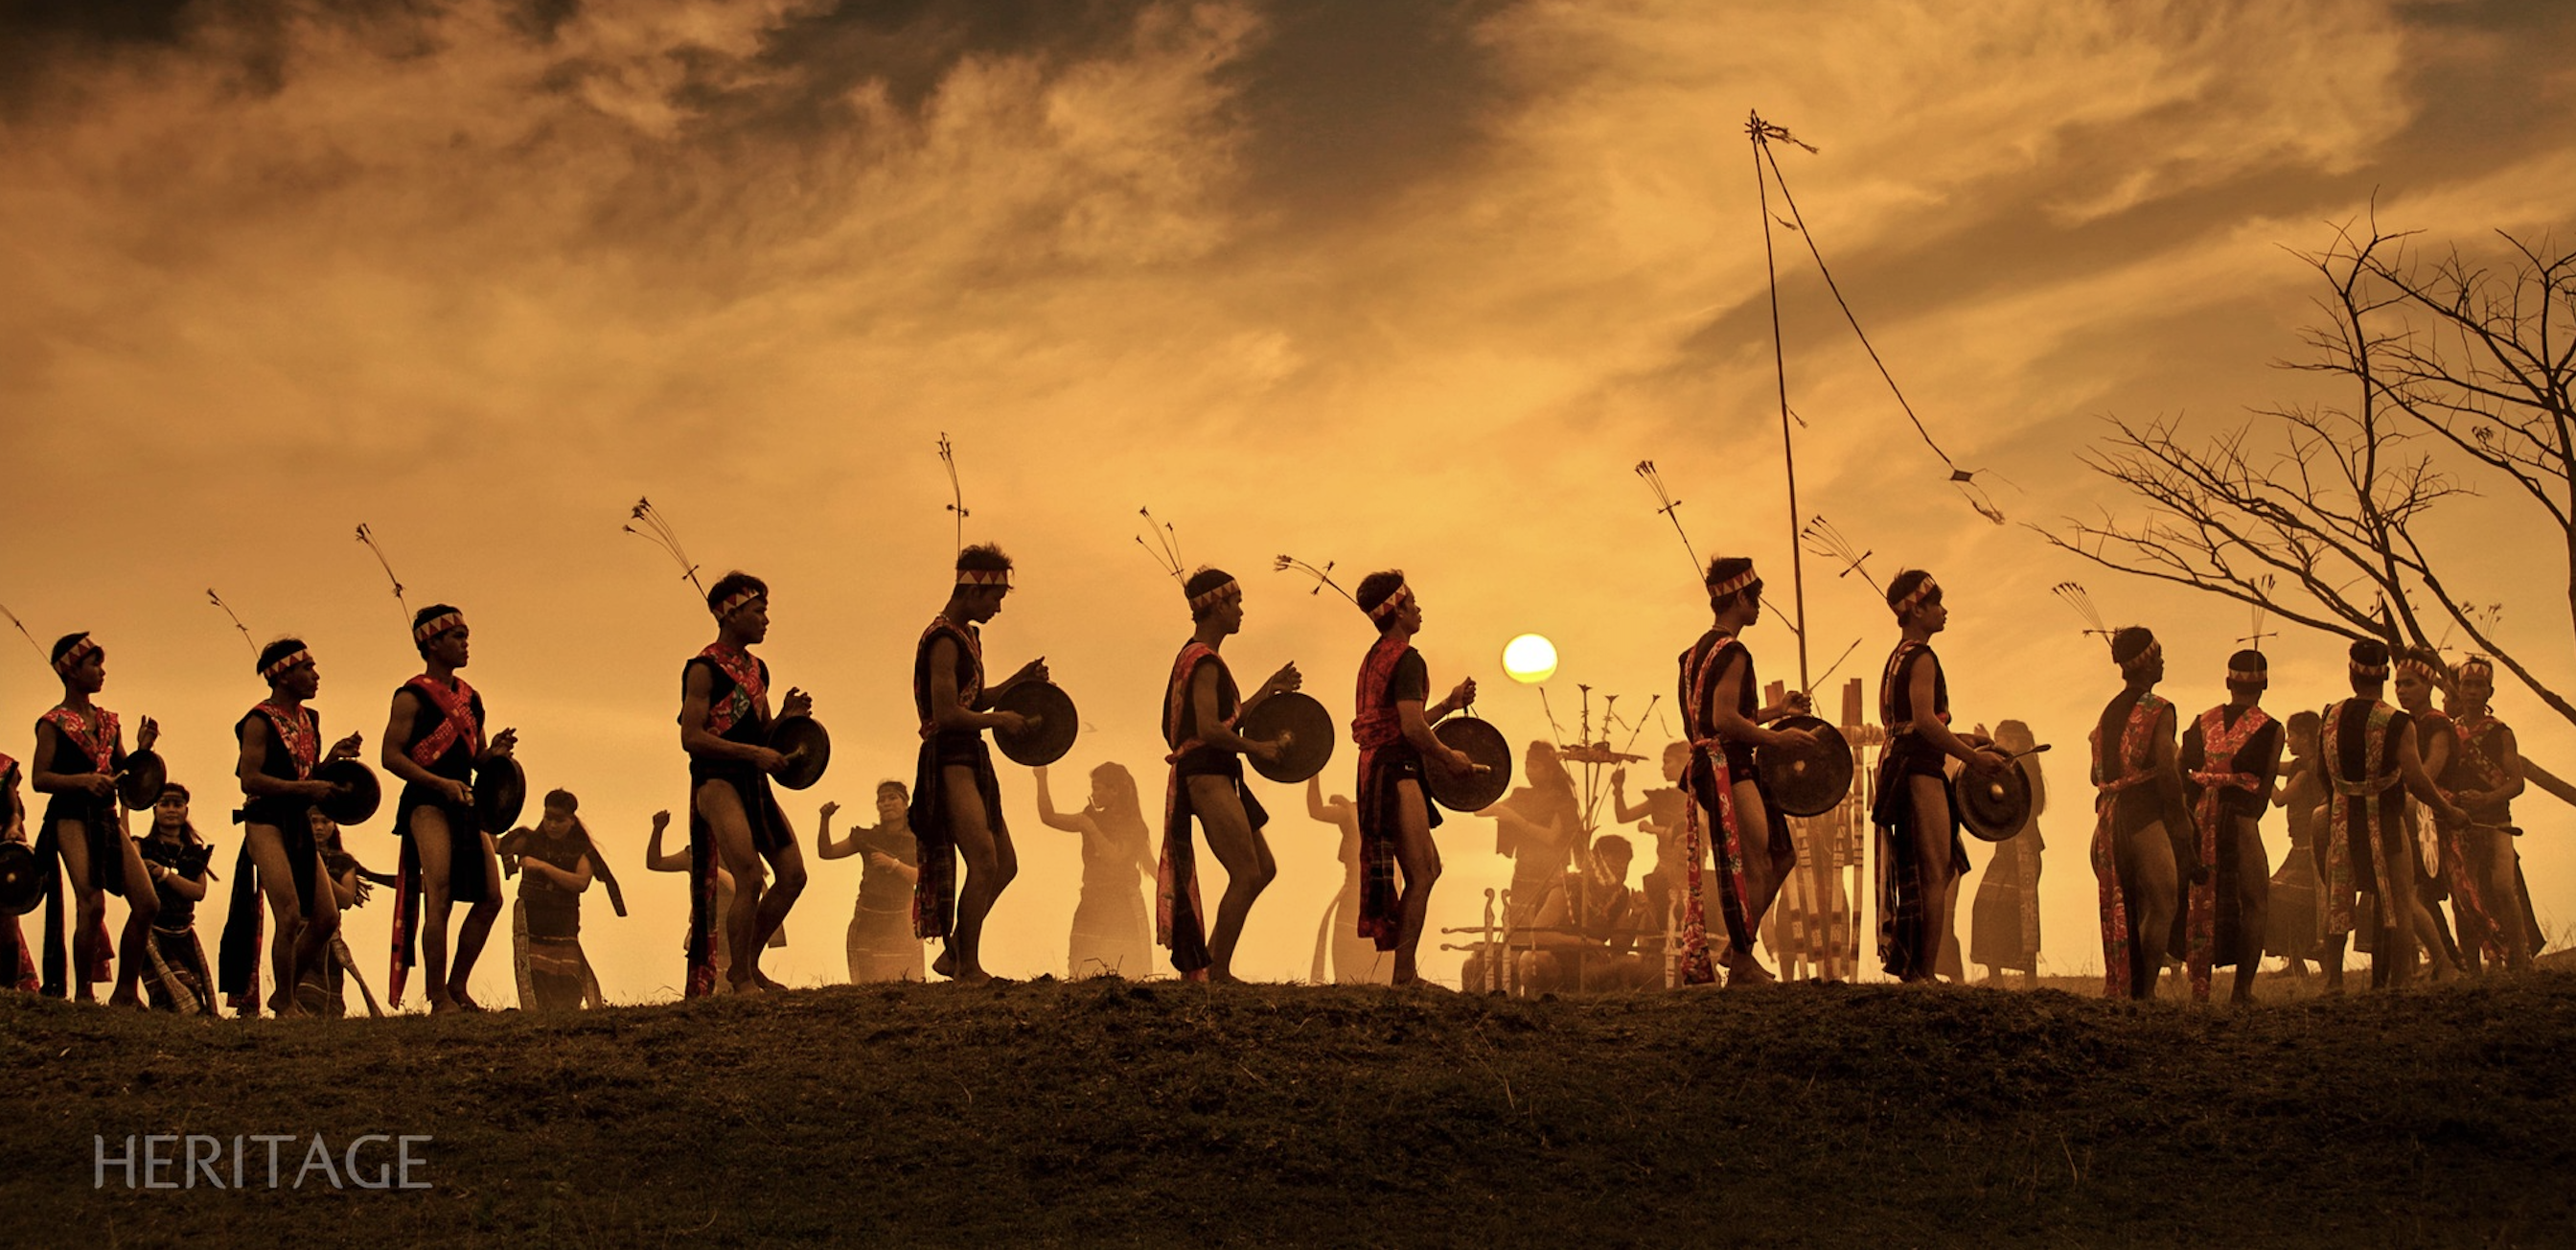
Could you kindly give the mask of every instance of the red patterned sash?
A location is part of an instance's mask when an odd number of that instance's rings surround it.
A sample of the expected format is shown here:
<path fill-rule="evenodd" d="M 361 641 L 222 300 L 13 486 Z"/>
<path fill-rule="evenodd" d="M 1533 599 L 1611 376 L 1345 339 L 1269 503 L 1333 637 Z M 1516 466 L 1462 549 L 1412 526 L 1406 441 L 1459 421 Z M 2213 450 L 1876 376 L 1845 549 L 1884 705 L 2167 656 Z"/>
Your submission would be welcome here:
<path fill-rule="evenodd" d="M 1357 711 L 1352 724 L 1354 745 L 1363 752 L 1389 744 L 1402 737 L 1401 721 L 1391 694 L 1395 670 L 1409 646 L 1408 641 L 1394 634 L 1381 636 L 1366 655 L 1359 672 L 1355 704 Z"/>
<path fill-rule="evenodd" d="M 2203 788 L 2195 807 L 2201 863 L 2211 867 L 2207 880 L 2189 885 L 2186 960 L 2195 1001 L 2209 1001 L 2214 961 L 2219 879 L 2217 837 L 2223 810 L 2223 791 L 2233 789 L 2252 794 L 2262 790 L 2261 775 L 2233 770 L 2234 756 L 2271 721 L 2260 707 L 2249 709 L 2231 730 L 2225 723 L 2226 704 L 2206 710 L 2199 722 L 2204 752 L 2204 767 L 2190 774 Z"/>
<path fill-rule="evenodd" d="M 300 706 L 290 709 L 272 701 L 264 701 L 254 706 L 253 711 L 264 714 L 271 723 L 275 734 L 295 764 L 297 781 L 308 779 L 319 759 L 320 749 L 318 730 L 310 710 Z"/>
<path fill-rule="evenodd" d="M 1185 979 L 1204 980 L 1206 965 L 1182 966 L 1205 958 L 1203 907 L 1195 866 L 1195 850 L 1189 841 L 1190 812 L 1179 771 L 1180 758 L 1204 743 L 1200 737 L 1181 738 L 1182 726 L 1190 705 L 1190 689 L 1197 667 L 1204 662 L 1218 663 L 1221 683 L 1227 680 L 1219 652 L 1194 638 L 1178 655 L 1167 689 L 1162 731 L 1170 748 L 1163 838 L 1157 867 L 1156 942 L 1173 952 L 1175 966 Z M 1230 727 L 1235 718 L 1229 715 L 1224 723 Z"/>
<path fill-rule="evenodd" d="M 120 735 L 119 720 L 114 712 L 93 706 L 89 719 L 67 707 L 57 706 L 43 714 L 40 719 L 54 723 L 63 736 L 86 753 L 92 762 L 91 771 L 101 773 L 110 771 Z"/>
<path fill-rule="evenodd" d="M 2130 956 L 2133 939 L 2125 894 L 2119 880 L 2113 820 L 2117 793 L 2154 781 L 2156 775 L 2150 770 L 2155 726 L 2171 703 L 2149 691 L 2134 704 L 2116 747 L 2117 758 L 2106 757 L 2098 725 L 2091 735 L 2097 791 L 2097 826 L 2092 848 L 2105 959 L 2105 995 L 2111 998 L 2124 998 L 2132 992 Z M 2122 771 L 2117 777 L 2109 775 L 2116 764 Z"/>
<path fill-rule="evenodd" d="M 408 753 L 415 764 L 425 769 L 433 768 L 455 745 L 463 741 L 478 758 L 484 751 L 482 730 L 473 712 L 474 690 L 461 678 L 451 677 L 452 689 L 423 673 L 407 681 L 403 688 L 414 692 L 442 716 L 441 723 L 411 747 Z"/>
<path fill-rule="evenodd" d="M 759 704 L 766 694 L 766 684 L 758 661 L 745 649 L 719 642 L 710 644 L 698 656 L 712 663 L 736 684 L 724 701 L 710 707 L 706 725 L 707 732 L 722 737 L 740 722 L 756 718 Z"/>
<path fill-rule="evenodd" d="M 2377 843 L 2387 793 L 2402 782 L 2402 775 L 2386 767 L 2387 729 L 2397 711 L 2384 702 L 2372 700 L 2358 710 L 2366 719 L 2362 777 L 2350 780 L 2340 776 L 2342 727 L 2363 701 L 2357 698 L 2342 701 L 2328 708 L 2321 730 L 2325 775 L 2330 784 L 2325 875 L 2330 895 L 2327 934 L 2338 939 L 2354 931 L 2353 897 L 2355 891 L 2350 840 L 2358 823 L 2362 836 L 2373 838 L 2374 896 L 2383 919 L 2392 899 L 2389 857 Z"/>

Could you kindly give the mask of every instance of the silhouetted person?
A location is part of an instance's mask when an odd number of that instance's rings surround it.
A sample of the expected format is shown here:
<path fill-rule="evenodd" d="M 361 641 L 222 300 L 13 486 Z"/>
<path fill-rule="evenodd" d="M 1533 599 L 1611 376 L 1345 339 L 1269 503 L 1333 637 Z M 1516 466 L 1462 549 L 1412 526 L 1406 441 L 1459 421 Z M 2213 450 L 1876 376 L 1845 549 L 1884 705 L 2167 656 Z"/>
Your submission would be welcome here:
<path fill-rule="evenodd" d="M 1360 834 L 1356 805 L 1345 795 L 1324 796 L 1319 776 L 1307 780 L 1306 793 L 1309 818 L 1338 830 L 1336 858 L 1343 870 L 1342 884 L 1321 920 L 1310 979 L 1315 984 L 1386 984 L 1391 976 L 1391 964 L 1371 941 L 1359 935 L 1356 927 L 1360 896 Z"/>
<path fill-rule="evenodd" d="M 909 906 L 920 873 L 915 863 L 919 846 L 908 822 L 909 792 L 901 782 L 888 779 L 876 786 L 875 809 L 880 821 L 871 827 L 853 823 L 846 838 L 835 843 L 829 825 L 839 805 L 824 803 L 818 821 L 818 856 L 826 861 L 863 853 L 862 879 L 845 941 L 850 983 L 925 980 L 926 959 L 923 944 L 913 933 Z"/>
<path fill-rule="evenodd" d="M 13 989 L 36 994 L 42 988 L 34 954 L 25 940 L 16 914 L 0 914 L 0 989 Z M 25 845 L 28 837 L 25 827 L 26 807 L 21 791 L 22 772 L 18 761 L 0 753 L 0 840 Z"/>
<path fill-rule="evenodd" d="M 470 662 L 470 631 L 459 610 L 440 603 L 417 611 L 411 636 L 426 668 L 395 691 L 380 757 L 384 768 L 406 783 L 396 806 L 396 831 L 405 840 L 397 873 L 403 882 L 396 903 L 394 960 L 388 997 L 399 1006 L 416 939 L 432 1013 L 482 1009 L 467 993 L 471 973 L 500 909 L 500 870 L 490 831 L 482 829 L 470 789 L 478 765 L 511 757 L 516 730 L 506 728 L 486 740 L 486 711 L 480 695 L 455 672 Z M 457 929 L 451 961 L 448 922 L 455 903 L 467 904 L 467 915 Z"/>
<path fill-rule="evenodd" d="M 146 886 L 140 854 L 126 833 L 114 781 L 126 762 L 118 717 L 91 700 L 105 685 L 105 651 L 88 633 L 63 636 L 52 646 L 49 659 L 65 690 L 62 701 L 38 720 L 31 769 L 33 789 L 52 796 L 42 817 L 34 849 L 40 866 L 59 858 L 62 870 L 48 889 L 42 982 L 45 994 L 92 1002 L 92 982 L 110 978 L 111 955 L 115 955 L 110 1004 L 142 1007 L 139 985 L 158 899 Z M 130 906 L 123 932 L 111 949 L 105 922 L 105 897 L 114 893 Z M 68 882 L 74 892 L 70 969 L 64 966 L 62 884 Z M 150 750 L 158 738 L 158 725 L 146 715 L 138 736 L 138 749 Z"/>
<path fill-rule="evenodd" d="M 2511 804 L 2526 788 L 2526 774 L 2513 730 L 2493 714 L 2494 669 L 2490 660 L 2473 656 L 2459 665 L 2456 682 L 2455 729 L 2458 745 L 2454 800 L 2467 817 L 2462 840 L 2464 865 L 2477 886 L 2489 932 L 2475 941 L 2483 949 L 2501 948 L 2506 966 L 2517 971 L 2527 968 L 2541 941 L 2519 865 Z M 2472 939 L 2463 934 L 2462 946 L 2471 946 Z"/>
<path fill-rule="evenodd" d="M 1431 729 L 1442 717 L 1473 704 L 1476 683 L 1467 678 L 1439 702 L 1426 706 L 1430 684 L 1425 661 L 1410 643 L 1423 625 L 1423 609 L 1400 570 L 1385 570 L 1362 579 L 1354 599 L 1381 634 L 1359 666 L 1353 739 L 1358 751 L 1358 801 L 1362 840 L 1362 896 L 1357 931 L 1395 955 L 1392 983 L 1402 987 L 1420 982 L 1417 951 L 1440 861 L 1430 832 L 1440 820 L 1421 782 L 1425 766 L 1465 775 L 1479 766 L 1438 739 Z"/>
<path fill-rule="evenodd" d="M 2268 663 L 2261 652 L 2245 648 L 2231 656 L 2225 678 L 2230 701 L 2203 712 L 2183 733 L 2179 759 L 2193 802 L 2201 856 L 2213 869 L 2209 882 L 2192 884 L 2187 897 L 2186 966 L 2195 1002 L 2209 999 L 2212 967 L 2234 967 L 2230 1002 L 2251 1004 L 2268 925 L 2270 882 L 2268 858 L 2260 834 L 2260 820 L 2271 804 L 2283 748 L 2284 728 L 2258 705 L 2268 685 Z"/>
<path fill-rule="evenodd" d="M 1019 682 L 1048 679 L 1043 658 L 1030 661 L 998 685 L 986 688 L 980 629 L 1000 612 L 1011 587 L 1012 561 L 998 547 L 981 543 L 959 552 L 951 595 L 918 641 L 913 672 L 914 701 L 922 740 L 909 816 L 921 850 L 914 909 L 916 935 L 946 941 L 932 970 L 966 984 L 991 980 L 979 956 L 985 919 L 1019 868 L 1016 853 L 1003 812 L 986 729 L 1022 732 L 1028 725 L 1020 714 L 993 708 L 994 701 Z M 957 886 L 956 865 L 961 856 L 967 868 L 963 888 Z"/>
<path fill-rule="evenodd" d="M 2099 894 L 2107 997 L 2151 998 L 2174 937 L 2181 879 L 2204 876 L 2180 776 L 2176 744 L 2176 713 L 2171 703 L 2153 692 L 2164 673 L 2162 649 L 2150 630 L 2132 626 L 2113 633 L 2110 650 L 2125 684 L 2100 715 L 2091 736 L 2098 819 L 2092 854 Z"/>
<path fill-rule="evenodd" d="M 144 985 L 148 1000 L 157 1008 L 182 1014 L 216 1014 L 216 981 L 194 926 L 195 908 L 207 895 L 207 868 L 213 850 L 190 822 L 190 795 L 184 786 L 166 781 L 152 811 L 152 828 L 136 842 L 159 903 L 147 952 L 149 972 Z"/>
<path fill-rule="evenodd" d="M 2037 744 L 2028 726 L 2020 720 L 2003 720 L 1996 726 L 1996 744 L 2014 757 L 2014 766 L 2022 771 L 2030 786 L 2031 806 L 2021 825 L 2009 836 L 1995 844 L 1972 906 L 1970 962 L 1986 965 L 1988 981 L 1994 981 L 2007 969 L 2035 979 L 2041 945 L 2038 898 L 2045 842 L 2038 822 L 2047 802 L 2044 775 L 2036 755 L 2026 754 Z"/>
<path fill-rule="evenodd" d="M 775 719 L 808 716 L 813 702 L 801 689 L 789 688 L 774 718 L 768 700 L 770 669 L 747 649 L 764 641 L 770 628 L 768 587 L 761 579 L 738 571 L 726 574 L 706 594 L 718 631 L 717 639 L 684 664 L 680 743 L 690 756 L 693 913 L 687 997 L 714 992 L 718 865 L 733 878 L 735 895 L 721 917 L 730 957 L 723 974 L 732 993 L 786 988 L 760 970 L 760 955 L 799 897 L 808 877 L 802 851 L 769 781 L 786 763 L 786 756 L 768 745 Z"/>
<path fill-rule="evenodd" d="M 318 669 L 310 650 L 299 640 L 286 637 L 260 650 L 256 667 L 270 694 L 236 722 L 237 775 L 245 801 L 237 816 L 244 827 L 243 847 L 237 856 L 226 924 L 220 942 L 221 988 L 240 1016 L 257 1016 L 260 1004 L 257 988 L 262 919 L 258 904 L 264 898 L 273 933 L 268 942 L 274 984 L 267 1005 L 280 1016 L 306 1014 L 298 989 L 309 980 L 319 985 L 340 920 L 337 899 L 321 882 L 322 860 L 310 818 L 315 804 L 332 796 L 336 787 L 311 775 L 323 761 L 355 758 L 363 736 L 351 733 L 324 752 L 317 714 L 305 703 L 319 691 Z"/>
<path fill-rule="evenodd" d="M 2354 696 L 2330 705 L 2322 714 L 2321 747 L 2330 796 L 2325 829 L 2320 839 L 2327 913 L 2326 964 L 2328 989 L 2341 989 L 2343 947 L 2358 923 L 2373 927 L 2373 985 L 2400 986 L 2411 981 L 2415 947 L 2412 923 L 2415 852 L 2404 823 L 2403 796 L 2411 791 L 2444 819 L 2465 820 L 2465 815 L 2438 791 L 2424 771 L 2411 717 L 2382 700 L 2390 670 L 2390 654 L 2385 644 L 2365 639 L 2351 644 L 2348 666 Z M 2375 903 L 2369 916 L 2355 916 L 2354 895 L 2363 885 L 2371 886 Z"/>
<path fill-rule="evenodd" d="M 1942 590 L 1928 572 L 1908 569 L 1896 575 L 1884 595 L 1903 633 L 1883 672 L 1879 713 L 1889 736 L 1881 758 L 1872 822 L 1877 832 L 1879 863 L 1886 865 L 1879 892 L 1879 950 L 1882 967 L 1902 981 L 1933 981 L 1942 945 L 1952 930 L 1950 911 L 1958 877 L 1967 869 L 1967 857 L 1943 770 L 1944 758 L 1955 758 L 1984 775 L 2006 766 L 2002 756 L 1979 748 L 1953 732 L 1946 679 L 1929 639 L 1947 626 Z"/>

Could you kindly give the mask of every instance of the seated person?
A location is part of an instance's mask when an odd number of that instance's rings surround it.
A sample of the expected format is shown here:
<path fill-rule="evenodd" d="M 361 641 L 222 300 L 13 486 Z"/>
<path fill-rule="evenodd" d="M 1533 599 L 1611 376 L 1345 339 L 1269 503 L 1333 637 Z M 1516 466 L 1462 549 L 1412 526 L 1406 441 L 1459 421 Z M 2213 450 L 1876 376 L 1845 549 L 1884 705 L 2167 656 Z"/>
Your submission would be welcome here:
<path fill-rule="evenodd" d="M 1605 835 L 1593 844 L 1589 873 L 1567 873 L 1549 890 L 1525 936 L 1537 949 L 1520 952 L 1522 989 L 1531 993 L 1578 988 L 1591 991 L 1639 988 L 1647 983 L 1647 966 L 1635 949 L 1639 929 L 1650 928 L 1637 893 L 1625 883 L 1634 856 L 1630 842 L 1620 835 Z"/>

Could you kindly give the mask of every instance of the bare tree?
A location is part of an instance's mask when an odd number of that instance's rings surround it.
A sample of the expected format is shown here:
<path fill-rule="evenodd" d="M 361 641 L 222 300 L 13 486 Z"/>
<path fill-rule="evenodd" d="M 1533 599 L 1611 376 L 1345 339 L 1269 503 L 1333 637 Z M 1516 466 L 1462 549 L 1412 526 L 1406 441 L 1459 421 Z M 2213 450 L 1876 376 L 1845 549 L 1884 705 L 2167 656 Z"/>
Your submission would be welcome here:
<path fill-rule="evenodd" d="M 2124 518 L 2105 508 L 2095 520 L 2069 519 L 2062 531 L 2036 527 L 2053 544 L 2112 570 L 2163 580 L 2250 604 L 2327 633 L 2433 645 L 2456 631 L 2512 673 L 2560 717 L 2576 724 L 2576 703 L 2552 688 L 2497 633 L 2502 604 L 2481 602 L 2442 575 L 2447 563 L 2425 542 L 2427 516 L 2447 497 L 2477 493 L 2452 469 L 2507 480 L 2534 504 L 2534 535 L 2556 545 L 2565 585 L 2563 628 L 2544 630 L 2550 645 L 2526 654 L 2560 654 L 2576 628 L 2576 357 L 2576 254 L 2503 234 L 2502 270 L 2470 261 L 2456 248 L 2430 262 L 2413 254 L 2407 233 L 2383 233 L 2374 222 L 2362 233 L 2347 223 L 2322 253 L 2293 253 L 2325 279 L 2322 319 L 2302 332 L 2312 357 L 2282 367 L 2337 376 L 2351 383 L 2351 403 L 2258 408 L 2249 421 L 2197 448 L 2182 444 L 2172 423 L 2110 419 L 2114 433 L 2081 455 L 2086 464 L 2146 503 L 2144 517 Z"/>

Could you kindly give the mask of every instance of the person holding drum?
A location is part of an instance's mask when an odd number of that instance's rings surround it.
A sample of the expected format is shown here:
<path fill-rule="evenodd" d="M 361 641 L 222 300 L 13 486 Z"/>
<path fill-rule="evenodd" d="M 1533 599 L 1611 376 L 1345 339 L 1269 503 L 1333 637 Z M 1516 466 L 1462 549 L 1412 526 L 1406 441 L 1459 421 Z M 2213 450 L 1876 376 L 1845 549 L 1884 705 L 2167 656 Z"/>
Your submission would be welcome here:
<path fill-rule="evenodd" d="M 65 689 L 63 701 L 38 720 L 31 769 L 34 790 L 52 796 L 42 817 L 35 849 L 40 865 L 59 855 L 63 872 L 49 890 L 43 992 L 60 998 L 68 986 L 79 1001 L 92 1001 L 91 983 L 109 977 L 110 952 L 104 918 L 106 894 L 117 894 L 129 902 L 128 919 L 113 951 L 117 956 L 110 1005 L 142 1006 L 139 986 L 158 898 L 147 887 L 140 853 L 125 832 L 117 781 L 127 762 L 117 715 L 91 702 L 105 681 L 103 648 L 86 632 L 64 636 L 51 647 L 50 660 Z M 75 892 L 71 969 L 67 979 L 60 936 L 60 889 L 67 880 Z M 149 753 L 158 737 L 158 725 L 146 715 L 139 730 L 138 752 Z"/>
<path fill-rule="evenodd" d="M 1277 759 L 1285 742 L 1249 740 L 1236 732 L 1237 722 L 1274 695 L 1299 689 L 1303 682 L 1293 663 L 1285 665 L 1245 700 L 1219 652 L 1225 637 L 1239 631 L 1243 621 L 1242 588 L 1234 576 L 1214 568 L 1200 568 L 1181 586 L 1194 622 L 1193 638 L 1179 652 L 1164 695 L 1163 728 L 1170 764 L 1156 910 L 1158 941 L 1170 950 L 1173 966 L 1185 979 L 1237 982 L 1230 965 L 1251 906 L 1276 875 L 1275 858 L 1264 836 L 1268 813 L 1244 785 L 1242 757 L 1248 754 L 1265 761 Z M 1189 824 L 1194 817 L 1206 831 L 1210 847 L 1228 874 L 1212 933 L 1205 933 Z"/>
<path fill-rule="evenodd" d="M 313 804 L 336 793 L 334 783 L 312 776 L 323 761 L 355 758 L 363 740 L 354 732 L 323 751 L 317 714 L 305 704 L 319 691 L 318 667 L 304 642 L 290 637 L 271 642 L 259 652 L 256 669 L 271 691 L 236 723 L 237 773 L 246 802 L 236 818 L 245 826 L 244 843 L 237 857 L 226 925 L 219 944 L 221 987 L 244 1017 L 258 1014 L 255 990 L 260 921 L 257 901 L 264 895 L 275 927 L 269 955 L 276 984 L 268 1003 L 279 1016 L 305 1015 L 297 994 L 308 979 L 319 989 L 339 921 L 339 904 L 325 872 L 310 820 Z"/>
<path fill-rule="evenodd" d="M 1756 747 L 1813 752 L 1819 743 L 1810 729 L 1768 729 L 1767 722 L 1810 712 L 1807 695 L 1792 690 L 1775 706 L 1760 707 L 1754 661 L 1739 635 L 1760 619 L 1763 582 L 1749 558 L 1720 556 L 1709 563 L 1704 580 L 1713 617 L 1711 628 L 1680 656 L 1680 701 L 1692 750 L 1686 780 L 1693 802 L 1685 807 L 1687 897 L 1682 937 L 1684 981 L 1700 983 L 1713 979 L 1705 949 L 1705 911 L 1699 885 L 1697 835 L 1701 811 L 1707 812 L 1726 936 L 1728 984 L 1769 984 L 1777 980 L 1755 954 L 1755 939 L 1765 914 L 1797 862 L 1785 812 L 1776 805 L 1754 757 Z"/>
<path fill-rule="evenodd" d="M 427 973 L 426 997 L 433 1013 L 483 1010 L 467 993 L 471 972 L 501 908 L 499 857 L 474 807 L 472 784 L 478 766 L 510 758 L 516 730 L 507 728 L 485 740 L 486 713 L 480 695 L 456 674 L 470 659 L 470 631 L 459 609 L 438 603 L 415 613 L 412 638 L 427 667 L 395 691 L 380 759 L 385 768 L 406 783 L 397 803 L 395 831 L 403 841 L 398 873 L 403 882 L 394 912 L 395 951 L 388 995 L 397 1007 L 416 952 Z M 468 904 L 468 914 L 457 930 L 451 963 L 448 922 L 454 903 Z"/>
<path fill-rule="evenodd" d="M 765 640 L 769 627 L 768 587 L 761 579 L 736 570 L 719 579 L 705 599 L 719 630 L 717 639 L 684 664 L 681 742 L 690 759 L 692 924 L 688 946 L 689 974 L 686 996 L 695 997 L 715 992 L 715 925 L 724 925 L 731 958 L 723 973 L 732 993 L 785 989 L 759 969 L 759 960 L 772 934 L 780 929 L 807 882 L 807 871 L 794 832 L 771 790 L 770 777 L 788 766 L 788 757 L 768 745 L 774 720 L 767 696 L 771 684 L 768 666 L 747 650 Z M 775 719 L 809 716 L 813 702 L 802 690 L 790 687 Z M 736 884 L 731 905 L 718 919 L 716 869 L 719 862 Z"/>
<path fill-rule="evenodd" d="M 2277 786 L 2285 729 L 2258 705 L 2268 685 L 2268 661 L 2260 650 L 2242 649 L 2231 656 L 2225 678 L 2230 701 L 2207 710 L 2184 731 L 2179 762 L 2193 796 L 2203 859 L 2215 868 L 2210 882 L 2193 884 L 2187 898 L 2187 965 L 2195 1001 L 2208 1001 L 2212 966 L 2234 966 L 2230 1003 L 2250 1004 L 2268 927 L 2270 869 L 2258 826 Z"/>
<path fill-rule="evenodd" d="M 1421 984 L 1416 955 L 1433 889 L 1442 868 L 1430 831 L 1441 822 L 1422 785 L 1426 764 L 1460 776 L 1476 770 L 1475 762 L 1438 739 L 1431 726 L 1474 703 L 1476 684 L 1465 678 L 1441 701 L 1425 706 L 1430 684 L 1425 660 L 1410 643 L 1424 623 L 1423 609 L 1401 570 L 1382 570 L 1361 580 L 1353 599 L 1381 633 L 1364 658 L 1358 676 L 1353 741 L 1359 751 L 1358 803 L 1362 840 L 1362 877 L 1358 932 L 1394 954 L 1393 985 Z"/>
<path fill-rule="evenodd" d="M 961 983 L 976 984 L 991 980 L 980 959 L 980 941 L 986 917 L 1018 870 L 1016 854 L 1002 811 L 997 780 L 984 730 L 1020 732 L 1030 728 L 1026 716 L 993 707 L 995 700 L 1021 682 L 1048 680 L 1043 657 L 1028 662 L 997 686 L 985 686 L 979 626 L 997 616 L 1011 588 L 1012 561 L 996 545 L 976 544 L 958 552 L 951 595 L 918 640 L 912 690 L 922 739 L 909 818 L 921 850 L 913 910 L 916 936 L 945 939 L 946 947 L 932 969 Z M 956 860 L 962 854 L 967 874 L 961 891 L 956 882 Z"/>
<path fill-rule="evenodd" d="M 1958 877 L 1969 867 L 1958 816 L 1952 806 L 1942 764 L 1953 757 L 1982 776 L 2008 768 L 2005 758 L 1953 732 L 1946 677 L 1929 640 L 1946 627 L 1947 613 L 1940 587 L 1929 572 L 1909 568 L 1894 576 L 1884 595 L 1903 633 L 1883 669 L 1879 711 L 1888 736 L 1881 758 L 1873 816 L 1879 862 L 1887 866 L 1879 891 L 1879 954 L 1883 968 L 1902 981 L 1932 983 L 1944 939 L 1953 930 L 1949 913 Z"/>

